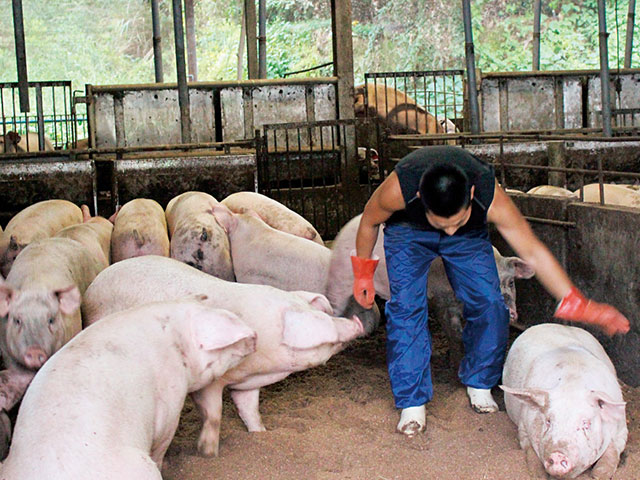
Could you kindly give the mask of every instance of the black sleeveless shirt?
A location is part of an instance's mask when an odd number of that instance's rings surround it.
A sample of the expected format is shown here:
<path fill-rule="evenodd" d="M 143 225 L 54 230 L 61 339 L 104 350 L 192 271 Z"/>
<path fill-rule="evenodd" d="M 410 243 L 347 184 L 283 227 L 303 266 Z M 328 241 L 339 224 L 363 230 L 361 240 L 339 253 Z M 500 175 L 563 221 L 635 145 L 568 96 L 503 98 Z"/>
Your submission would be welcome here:
<path fill-rule="evenodd" d="M 433 231 L 441 231 L 432 226 L 426 219 L 426 212 L 421 200 L 417 195 L 421 177 L 427 167 L 435 163 L 453 163 L 462 169 L 475 187 L 474 194 L 471 204 L 472 210 L 468 222 L 456 231 L 454 235 L 474 230 L 487 228 L 487 211 L 493 200 L 495 185 L 495 172 L 493 166 L 476 157 L 467 151 L 459 147 L 449 146 L 428 146 L 413 152 L 404 157 L 395 167 L 405 203 L 405 209 L 393 213 L 385 224 L 393 224 L 404 223 L 414 228 Z"/>

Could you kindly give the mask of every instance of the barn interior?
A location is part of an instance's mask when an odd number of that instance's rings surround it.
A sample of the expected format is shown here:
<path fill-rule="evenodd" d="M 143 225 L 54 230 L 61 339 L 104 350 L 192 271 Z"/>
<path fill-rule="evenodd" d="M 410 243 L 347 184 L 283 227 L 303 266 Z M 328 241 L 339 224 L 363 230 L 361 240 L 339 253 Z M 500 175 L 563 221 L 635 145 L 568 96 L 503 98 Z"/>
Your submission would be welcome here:
<path fill-rule="evenodd" d="M 174 0 L 178 83 L 162 82 L 162 72 L 156 72 L 157 83 L 128 85 L 86 85 L 83 92 L 65 81 L 28 81 L 20 14 L 14 10 L 19 81 L 0 83 L 1 134 L 37 132 L 26 151 L 0 153 L 0 225 L 4 227 L 14 214 L 38 201 L 56 198 L 89 205 L 94 213 L 108 217 L 120 206 L 135 198 L 152 198 L 165 207 L 170 199 L 191 189 L 222 198 L 239 191 L 256 191 L 277 200 L 309 220 L 325 239 L 332 239 L 349 219 L 361 212 L 370 195 L 404 155 L 424 145 L 455 144 L 494 165 L 498 179 L 539 236 L 553 252 L 578 287 L 596 300 L 614 304 L 631 322 L 631 332 L 612 338 L 590 328 L 612 359 L 620 379 L 631 388 L 640 387 L 640 287 L 636 279 L 640 277 L 640 208 L 610 204 L 603 185 L 613 182 L 637 190 L 640 177 L 640 70 L 629 66 L 609 72 L 606 45 L 602 46 L 600 70 L 541 71 L 536 63 L 535 41 L 532 70 L 523 72 L 481 72 L 475 68 L 468 0 L 463 0 L 467 49 L 466 69 L 366 73 L 364 86 L 354 85 L 351 0 L 331 0 L 333 76 L 264 78 L 262 16 L 254 1 L 244 0 L 249 80 L 219 82 L 186 81 L 190 37 L 183 32 L 182 1 Z M 519 281 L 518 286 L 519 321 L 513 325 L 514 335 L 530 326 L 551 320 L 557 304 L 537 281 Z M 570 198 L 526 193 L 540 184 L 561 187 L 577 193 Z M 174 446 L 170 478 L 181 478 L 177 457 L 188 447 Z M 596 183 L 600 186 L 597 201 L 584 201 L 582 186 Z M 505 256 L 514 253 L 495 230 L 491 240 Z M 282 413 L 274 403 L 284 387 L 267 394 L 275 418 Z M 338 465 L 313 478 L 344 478 Z M 363 346 L 350 351 L 349 367 L 356 370 Z M 228 447 L 246 440 L 241 435 L 227 429 Z M 314 374 L 297 378 L 292 389 L 304 389 Z M 265 439 L 257 439 L 250 448 L 269 448 Z M 45 151 L 45 133 L 55 142 L 53 150 Z M 351 478 L 366 478 L 355 466 Z M 355 390 L 356 403 L 368 392 Z M 150 10 L 157 11 L 157 0 L 150 0 Z M 328 411 L 344 405 L 322 405 Z M 372 478 L 392 478 L 389 472 Z M 335 368 L 322 370 L 330 376 Z M 298 428 L 294 420 L 287 428 Z"/>

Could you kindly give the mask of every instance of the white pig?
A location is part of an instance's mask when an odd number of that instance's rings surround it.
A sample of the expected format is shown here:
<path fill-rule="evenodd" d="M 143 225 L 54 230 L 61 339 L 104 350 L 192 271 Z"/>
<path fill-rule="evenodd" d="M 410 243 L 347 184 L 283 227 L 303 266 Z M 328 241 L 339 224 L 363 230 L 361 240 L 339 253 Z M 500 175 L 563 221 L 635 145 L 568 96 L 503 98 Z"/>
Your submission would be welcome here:
<path fill-rule="evenodd" d="M 166 216 L 171 239 L 171 257 L 224 280 L 235 281 L 234 272 L 228 236 L 223 227 L 217 222 L 212 209 L 220 203 L 212 196 L 203 192 L 189 191 L 175 197 L 168 203 L 166 210 Z"/>
<path fill-rule="evenodd" d="M 70 201 L 57 199 L 38 202 L 24 209 L 14 216 L 8 223 L 3 234 L 0 239 L 0 273 L 6 278 L 17 255 L 30 243 L 36 240 L 47 238 L 52 236 L 65 227 L 74 224 L 81 223 L 83 218 L 81 209 Z"/>
<path fill-rule="evenodd" d="M 214 306 L 233 312 L 257 333 L 257 350 L 236 367 L 193 397 L 205 420 L 198 442 L 198 450 L 204 455 L 216 455 L 218 451 L 223 388 L 228 385 L 239 413 L 249 431 L 265 431 L 259 412 L 259 388 L 282 380 L 291 373 L 324 363 L 334 354 L 344 348 L 349 341 L 373 330 L 375 325 L 363 325 L 357 317 L 350 319 L 332 316 L 331 306 L 323 295 L 306 292 L 286 292 L 269 286 L 243 284 L 225 281 L 199 271 L 177 260 L 155 256 L 143 256 L 114 264 L 99 274 L 85 294 L 83 309 L 85 320 L 90 324 L 110 313 L 155 300 L 168 300 L 180 298 L 186 295 L 202 294 L 211 298 Z"/>
<path fill-rule="evenodd" d="M 548 196 L 571 197 L 578 197 L 577 194 L 565 188 L 549 185 L 540 185 L 535 187 L 534 187 L 527 191 L 527 194 L 542 195 Z"/>
<path fill-rule="evenodd" d="M 604 196 L 604 203 L 607 205 L 616 205 L 636 208 L 640 208 L 640 193 L 623 185 L 611 184 L 603 184 Z M 600 203 L 600 188 L 599 184 L 588 184 L 583 187 L 583 198 L 585 202 Z M 580 196 L 580 188 L 574 192 L 575 196 Z"/>
<path fill-rule="evenodd" d="M 102 269 L 106 268 L 110 263 L 110 249 L 113 224 L 105 218 L 100 216 L 91 217 L 88 213 L 88 209 L 85 205 L 81 205 L 84 218 L 83 223 L 72 225 L 61 230 L 55 235 L 57 237 L 70 238 L 83 244 L 100 264 Z M 85 207 L 87 210 L 87 215 L 85 215 Z"/>
<path fill-rule="evenodd" d="M 163 208 L 155 201 L 150 199 L 139 198 L 130 201 L 121 207 L 115 217 L 113 230 L 111 238 L 111 259 L 113 263 L 132 257 L 151 254 L 156 255 L 169 256 L 170 247 L 166 221 Z"/>
<path fill-rule="evenodd" d="M 590 333 L 580 328 L 554 324 L 541 324 L 528 329 L 517 338 L 508 353 L 503 372 L 503 386 L 507 414 L 517 426 L 520 445 L 526 452 L 528 466 L 542 478 L 546 478 L 544 471 L 557 478 L 575 478 L 595 463 L 591 476 L 600 479 L 610 479 L 616 471 L 620 456 L 626 445 L 628 431 L 625 416 L 625 405 L 614 367 L 601 345 Z"/>
<path fill-rule="evenodd" d="M 331 252 L 330 248 L 271 227 L 252 211 L 236 215 L 223 205 L 214 206 L 213 212 L 219 223 L 226 229 L 231 246 L 231 252 L 236 281 L 243 283 L 270 285 L 280 289 L 289 291 L 302 290 L 320 293 L 324 293 Z"/>
<path fill-rule="evenodd" d="M 0 285 L 0 317 L 4 317 L 0 322 L 0 346 L 5 364 L 9 368 L 18 365 L 34 370 L 40 368 L 48 358 L 80 331 L 82 325 L 80 309 L 81 297 L 90 283 L 101 270 L 103 265 L 80 243 L 68 238 L 53 237 L 31 243 L 18 256 L 5 282 Z"/>
<path fill-rule="evenodd" d="M 185 396 L 204 387 L 233 367 L 255 349 L 256 334 L 231 312 L 212 308 L 194 301 L 149 304 L 112 315 L 82 332 L 47 362 L 34 379 L 21 405 L 9 456 L 2 466 L 0 477 L 4 480 L 29 480 L 112 479 L 159 480 L 163 458 L 177 428 Z"/>
<path fill-rule="evenodd" d="M 266 223 L 276 229 L 311 240 L 324 246 L 324 243 L 320 235 L 310 222 L 303 217 L 277 201 L 258 193 L 246 191 L 233 193 L 220 202 L 235 213 L 243 213 L 247 210 L 252 210 L 258 214 Z"/>

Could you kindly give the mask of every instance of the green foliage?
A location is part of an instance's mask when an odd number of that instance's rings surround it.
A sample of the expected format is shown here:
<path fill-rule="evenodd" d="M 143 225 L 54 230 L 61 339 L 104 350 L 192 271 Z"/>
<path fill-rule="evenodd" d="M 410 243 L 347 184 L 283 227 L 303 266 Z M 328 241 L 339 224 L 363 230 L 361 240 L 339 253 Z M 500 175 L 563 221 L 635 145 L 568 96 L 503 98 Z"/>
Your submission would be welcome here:
<path fill-rule="evenodd" d="M 86 84 L 148 83 L 154 80 L 150 0 L 23 0 L 29 76 L 32 80 L 71 79 L 76 89 Z M 355 83 L 361 83 L 365 72 L 464 68 L 465 60 L 461 2 L 447 0 L 352 0 Z M 267 64 L 269 77 L 280 77 L 290 72 L 330 62 L 332 57 L 330 0 L 267 0 Z M 533 0 L 476 0 L 471 2 L 477 67 L 484 71 L 527 70 L 531 69 Z M 599 67 L 597 0 L 549 0 L 542 2 L 541 41 L 541 68 L 547 70 L 594 68 Z M 243 0 L 195 0 L 199 81 L 236 80 Z M 615 68 L 623 59 L 628 0 L 617 0 L 618 33 L 616 29 L 616 2 L 607 1 L 607 21 L 610 67 Z M 15 81 L 17 77 L 11 8 L 0 19 L 0 81 Z M 161 0 L 160 4 L 163 58 L 165 81 L 176 81 L 171 0 Z M 326 67 L 299 76 L 329 75 L 333 68 Z M 638 61 L 640 41 L 636 40 L 633 63 Z M 246 65 L 242 73 L 246 79 Z"/>

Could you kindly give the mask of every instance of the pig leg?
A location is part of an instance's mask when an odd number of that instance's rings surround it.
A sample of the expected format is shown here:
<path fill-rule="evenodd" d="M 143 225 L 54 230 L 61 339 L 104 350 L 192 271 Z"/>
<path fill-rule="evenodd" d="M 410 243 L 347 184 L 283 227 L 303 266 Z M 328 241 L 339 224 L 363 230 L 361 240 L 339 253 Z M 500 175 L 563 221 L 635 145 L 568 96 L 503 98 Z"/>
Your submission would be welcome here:
<path fill-rule="evenodd" d="M 191 394 L 193 401 L 197 406 L 203 418 L 203 426 L 197 443 L 198 452 L 204 456 L 217 456 L 219 451 L 219 443 L 220 427 L 222 412 L 222 395 L 223 385 L 215 382 Z"/>
<path fill-rule="evenodd" d="M 237 408 L 239 414 L 246 426 L 249 432 L 257 432 L 266 431 L 266 429 L 263 425 L 259 411 L 259 388 L 249 390 L 231 390 L 231 396 Z"/>
<path fill-rule="evenodd" d="M 9 452 L 9 448 L 11 437 L 11 424 L 10 420 L 8 416 L 4 410 L 0 411 L 0 461 L 4 460 Z"/>
<path fill-rule="evenodd" d="M 3 409 L 7 412 L 20 401 L 36 372 L 28 370 L 11 368 L 6 370 L 0 371 L 0 410 Z"/>
<path fill-rule="evenodd" d="M 610 443 L 604 453 L 595 464 L 591 474 L 592 478 L 599 480 L 609 480 L 614 474 L 618 466 L 620 458 L 620 453 L 612 442 Z"/>

